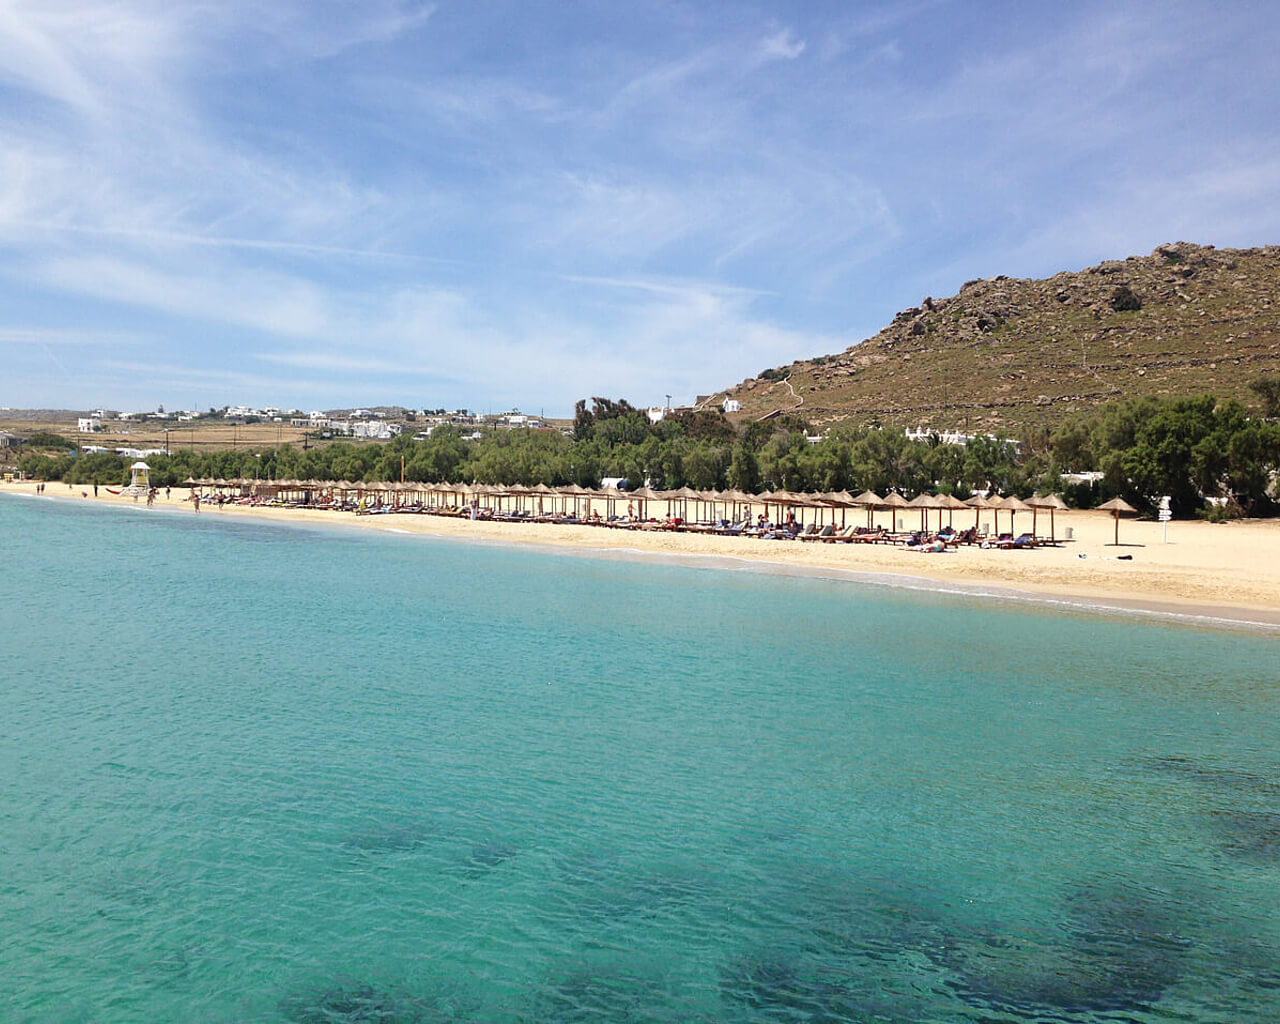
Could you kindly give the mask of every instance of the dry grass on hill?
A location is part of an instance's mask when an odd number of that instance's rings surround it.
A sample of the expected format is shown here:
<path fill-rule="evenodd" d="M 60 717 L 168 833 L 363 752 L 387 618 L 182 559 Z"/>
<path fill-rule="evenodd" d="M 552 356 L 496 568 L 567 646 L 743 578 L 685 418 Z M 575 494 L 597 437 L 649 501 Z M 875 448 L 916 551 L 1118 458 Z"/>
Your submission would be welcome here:
<path fill-rule="evenodd" d="M 283 445 L 303 446 L 305 429 L 277 423 L 235 424 L 220 420 L 202 420 L 189 423 L 168 423 L 167 445 L 171 451 L 193 449 L 197 452 L 235 448 L 261 449 Z M 142 449 L 166 447 L 165 422 L 149 421 L 124 425 L 110 421 L 106 424 L 110 429 L 92 433 L 78 433 L 75 418 L 36 421 L 28 420 L 0 420 L 0 429 L 23 437 L 37 431 L 55 433 L 84 445 L 96 445 L 108 448 L 126 447 Z"/>
<path fill-rule="evenodd" d="M 920 306 L 903 311 L 876 336 L 839 353 L 779 367 L 725 391 L 743 405 L 736 418 L 752 420 L 776 411 L 800 413 L 819 425 L 842 421 L 993 431 L 1048 427 L 1107 402 L 1138 395 L 1180 396 L 1210 393 L 1255 404 L 1247 384 L 1260 376 L 1280 373 L 1280 311 L 1272 302 L 1280 290 L 1280 246 L 1231 251 L 1175 242 L 1151 253 L 1041 280 L 997 278 L 967 282 L 953 298 L 924 300 Z"/>

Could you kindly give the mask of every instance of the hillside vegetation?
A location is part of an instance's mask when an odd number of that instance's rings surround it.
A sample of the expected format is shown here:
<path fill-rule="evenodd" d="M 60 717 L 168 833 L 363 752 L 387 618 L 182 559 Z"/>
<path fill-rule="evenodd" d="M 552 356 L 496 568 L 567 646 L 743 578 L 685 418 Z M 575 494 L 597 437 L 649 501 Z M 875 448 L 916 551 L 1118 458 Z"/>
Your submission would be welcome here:
<path fill-rule="evenodd" d="M 840 421 L 1014 434 L 1027 430 L 1046 429 L 1122 397 L 1147 396 L 1176 397 L 1211 393 L 1259 407 L 1249 382 L 1280 371 L 1280 315 L 1274 303 L 1280 291 L 1280 247 L 1218 249 L 1181 242 L 1159 246 L 1150 256 L 1134 257 L 1040 280 L 1001 277 L 967 282 L 953 298 L 931 299 L 900 313 L 877 335 L 840 353 L 767 370 L 723 392 L 742 403 L 741 419 L 752 420 L 777 412 L 798 412 L 819 427 Z"/>

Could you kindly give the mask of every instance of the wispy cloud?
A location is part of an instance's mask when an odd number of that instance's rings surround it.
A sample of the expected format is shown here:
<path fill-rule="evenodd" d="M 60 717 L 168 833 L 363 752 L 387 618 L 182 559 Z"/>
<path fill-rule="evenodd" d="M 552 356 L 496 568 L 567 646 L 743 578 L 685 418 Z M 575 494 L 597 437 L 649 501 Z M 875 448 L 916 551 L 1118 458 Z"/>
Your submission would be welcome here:
<path fill-rule="evenodd" d="M 1268 47 L 1280 17 L 1263 5 L 1148 10 L 1104 4 L 1010 7 L 1001 18 L 975 19 L 971 8 L 944 2 L 794 5 L 786 10 L 748 0 L 732 16 L 698 5 L 545 6 L 517 23 L 501 5 L 335 0 L 174 4 L 164 0 L 0 0 L 0 294 L 9 324 L 1 401 L 61 381 L 98 405 L 149 380 L 222 402 L 314 403 L 347 387 L 435 404 L 542 403 L 564 411 L 582 394 L 695 394 L 797 357 L 842 349 L 927 293 L 945 294 L 976 273 L 1033 273 L 1147 249 L 1174 236 L 1226 245 L 1274 241 L 1280 146 L 1269 127 L 1280 113 L 1280 71 Z M 144 368 L 128 371 L 100 360 L 113 344 Z"/>
<path fill-rule="evenodd" d="M 792 30 L 787 28 L 765 38 L 760 45 L 761 56 L 768 60 L 776 59 L 787 60 L 793 60 L 797 58 L 805 51 L 806 45 L 805 40 L 795 39 Z"/>
<path fill-rule="evenodd" d="M 637 278 L 607 277 L 587 275 L 561 275 L 562 279 L 569 282 L 596 285 L 612 289 L 624 289 L 666 295 L 682 296 L 707 292 L 751 296 L 771 294 L 760 289 L 746 288 L 702 281 L 698 282 L 687 282 Z"/>
<path fill-rule="evenodd" d="M 0 345 L 7 346 L 109 346 L 114 348 L 151 342 L 153 338 L 131 331 L 113 331 L 94 328 L 22 327 L 0 325 Z"/>

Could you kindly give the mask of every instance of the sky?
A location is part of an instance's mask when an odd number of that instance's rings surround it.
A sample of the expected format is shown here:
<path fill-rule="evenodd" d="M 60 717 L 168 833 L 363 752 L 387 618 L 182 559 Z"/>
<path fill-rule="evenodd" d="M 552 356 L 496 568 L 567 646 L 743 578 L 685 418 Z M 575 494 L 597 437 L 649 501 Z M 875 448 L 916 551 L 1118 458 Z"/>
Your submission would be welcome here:
<path fill-rule="evenodd" d="M 600 395 L 644 405 L 690 401 L 792 360 L 840 351 L 874 334 L 899 311 L 981 276 L 1043 277 L 1180 240 L 1241 248 L 1280 242 L 1280 4 L 1258 3 L 995 2 L 437 0 L 0 0 L 0 406 L 140 410 L 246 405 L 314 409 L 377 405 L 569 414 L 576 399 Z"/>

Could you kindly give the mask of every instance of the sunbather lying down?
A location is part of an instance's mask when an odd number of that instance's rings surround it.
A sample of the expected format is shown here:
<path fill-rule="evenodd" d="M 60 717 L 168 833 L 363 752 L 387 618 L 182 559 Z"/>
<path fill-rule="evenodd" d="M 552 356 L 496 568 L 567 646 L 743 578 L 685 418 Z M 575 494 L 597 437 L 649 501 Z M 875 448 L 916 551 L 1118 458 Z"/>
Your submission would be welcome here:
<path fill-rule="evenodd" d="M 939 553 L 947 551 L 947 545 L 945 541 L 936 538 L 935 540 L 917 545 L 911 545 L 907 546 L 906 550 L 925 553 Z"/>

